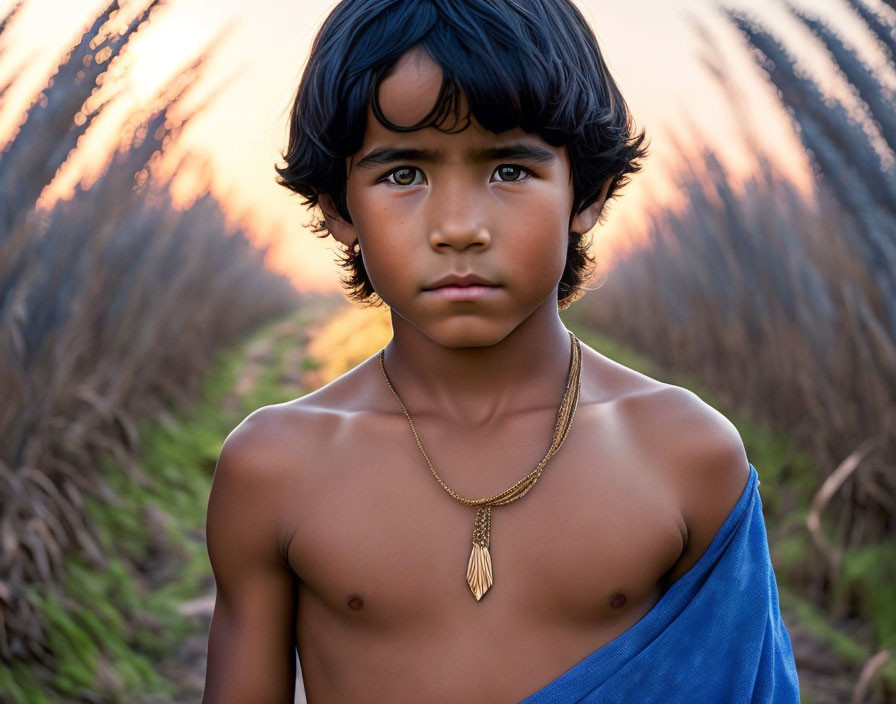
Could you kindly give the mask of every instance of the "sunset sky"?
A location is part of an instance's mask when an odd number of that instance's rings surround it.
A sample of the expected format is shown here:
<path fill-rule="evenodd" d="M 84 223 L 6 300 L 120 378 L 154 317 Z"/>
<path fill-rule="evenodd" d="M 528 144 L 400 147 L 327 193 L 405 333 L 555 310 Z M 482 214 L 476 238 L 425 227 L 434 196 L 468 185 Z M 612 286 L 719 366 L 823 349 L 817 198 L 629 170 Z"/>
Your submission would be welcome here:
<path fill-rule="evenodd" d="M 289 109 L 314 35 L 334 0 L 216 0 L 168 0 L 133 42 L 127 63 L 129 86 L 117 109 L 84 138 L 82 155 L 62 170 L 49 198 L 63 196 L 119 136 L 114 117 L 152 97 L 157 87 L 186 64 L 226 25 L 230 30 L 215 51 L 199 95 L 221 87 L 212 104 L 183 132 L 183 146 L 207 157 L 214 189 L 236 216 L 250 223 L 260 242 L 272 242 L 269 265 L 288 274 L 300 289 L 337 290 L 338 274 L 329 242 L 320 241 L 303 228 L 309 217 L 297 197 L 275 184 L 273 167 L 285 147 Z M 671 133 L 717 146 L 732 169 L 745 174 L 753 162 L 742 146 L 728 104 L 699 62 L 706 47 L 689 24 L 689 16 L 703 22 L 717 39 L 730 71 L 730 81 L 744 92 L 755 131 L 798 182 L 806 183 L 804 158 L 786 120 L 736 32 L 722 20 L 715 0 L 578 0 L 578 5 L 593 27 L 606 60 L 640 127 L 646 128 L 653 154 L 610 210 L 607 224 L 594 231 L 595 253 L 599 258 L 638 235 L 646 206 L 676 201 L 669 175 L 676 158 Z M 28 0 L 17 22 L 6 32 L 0 74 L 4 80 L 15 71 L 21 79 L 5 98 L 0 116 L 0 134 L 5 135 L 18 123 L 34 91 L 105 3 L 88 0 Z M 827 59 L 779 0 L 729 0 L 725 5 L 747 10 L 768 23 L 828 90 L 837 90 L 837 80 Z M 883 60 L 842 0 L 801 1 L 794 4 L 829 21 L 874 66 Z M 124 19 L 144 3 L 122 2 Z M 0 0 L 2 11 L 14 3 Z"/>

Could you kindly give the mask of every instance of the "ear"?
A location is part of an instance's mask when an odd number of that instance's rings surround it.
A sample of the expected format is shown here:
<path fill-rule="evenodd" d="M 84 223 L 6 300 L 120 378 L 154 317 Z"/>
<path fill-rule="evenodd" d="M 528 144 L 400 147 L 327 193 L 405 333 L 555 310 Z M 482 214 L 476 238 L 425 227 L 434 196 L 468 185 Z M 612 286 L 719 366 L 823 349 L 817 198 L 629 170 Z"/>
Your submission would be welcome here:
<path fill-rule="evenodd" d="M 570 231 L 579 234 L 584 234 L 591 230 L 596 224 L 605 203 L 609 187 L 613 180 L 613 176 L 605 180 L 598 197 L 593 203 L 574 215 L 570 227 Z"/>
<path fill-rule="evenodd" d="M 343 218 L 339 216 L 331 197 L 327 194 L 321 194 L 318 198 L 318 202 L 324 217 L 327 228 L 332 236 L 342 244 L 348 247 L 352 246 L 357 240 L 357 235 L 354 226 Z"/>

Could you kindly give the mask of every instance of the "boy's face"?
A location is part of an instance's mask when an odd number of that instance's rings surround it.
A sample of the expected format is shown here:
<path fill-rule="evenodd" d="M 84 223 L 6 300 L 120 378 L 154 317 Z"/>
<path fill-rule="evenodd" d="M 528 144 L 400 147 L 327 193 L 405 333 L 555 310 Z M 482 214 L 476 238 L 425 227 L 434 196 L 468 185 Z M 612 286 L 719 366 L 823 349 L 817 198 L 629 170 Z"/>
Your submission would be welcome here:
<path fill-rule="evenodd" d="M 557 288 L 565 266 L 569 230 L 586 233 L 595 223 L 602 199 L 569 222 L 574 198 L 567 149 L 551 146 L 539 137 L 518 128 L 496 135 L 473 121 L 467 129 L 450 135 L 432 128 L 399 133 L 385 128 L 369 110 L 362 148 L 347 160 L 347 204 L 353 223 L 333 217 L 331 201 L 321 199 L 331 234 L 346 245 L 359 240 L 365 267 L 375 290 L 396 314 L 439 344 L 455 347 L 494 345 L 539 310 L 556 312 Z M 385 118 L 397 125 L 413 125 L 426 115 L 433 106 L 441 84 L 441 70 L 423 51 L 413 50 L 406 53 L 380 87 L 380 105 Z M 480 276 L 489 286 L 439 288 L 440 280 L 453 274 Z M 461 105 L 460 115 L 466 114 L 466 104 Z"/>

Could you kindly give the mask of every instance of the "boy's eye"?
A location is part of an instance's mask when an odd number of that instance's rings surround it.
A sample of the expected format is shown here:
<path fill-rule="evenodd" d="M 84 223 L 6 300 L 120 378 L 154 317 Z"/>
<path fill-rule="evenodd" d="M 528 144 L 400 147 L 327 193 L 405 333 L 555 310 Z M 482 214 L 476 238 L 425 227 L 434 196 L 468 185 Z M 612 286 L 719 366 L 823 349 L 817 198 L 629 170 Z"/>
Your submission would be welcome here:
<path fill-rule="evenodd" d="M 419 185 L 425 182 L 421 179 L 417 180 L 416 176 L 422 175 L 421 171 L 415 167 L 400 167 L 388 173 L 385 178 L 388 182 L 401 186 L 406 186 Z"/>
<path fill-rule="evenodd" d="M 513 182 L 521 180 L 526 176 L 527 171 L 520 166 L 505 164 L 497 167 L 494 173 L 500 178 L 494 179 L 500 182 Z"/>

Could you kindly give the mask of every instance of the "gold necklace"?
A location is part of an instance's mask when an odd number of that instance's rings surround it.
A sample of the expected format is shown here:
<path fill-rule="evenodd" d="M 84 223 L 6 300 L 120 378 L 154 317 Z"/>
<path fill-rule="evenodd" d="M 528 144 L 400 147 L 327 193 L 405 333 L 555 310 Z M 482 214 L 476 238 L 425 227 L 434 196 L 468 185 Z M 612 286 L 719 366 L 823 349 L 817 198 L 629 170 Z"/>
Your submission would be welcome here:
<path fill-rule="evenodd" d="M 461 496 L 450 488 L 437 473 L 422 444 L 409 413 L 400 398 L 386 372 L 384 362 L 385 347 L 379 354 L 380 365 L 390 390 L 398 402 L 409 424 L 417 445 L 432 474 L 445 491 L 455 499 L 465 505 L 477 507 L 473 536 L 473 546 L 468 565 L 466 579 L 475 598 L 478 602 L 494 582 L 489 547 L 491 519 L 491 507 L 508 504 L 521 498 L 534 486 L 548 462 L 560 448 L 568 435 L 577 407 L 581 383 L 581 342 L 569 331 L 571 342 L 571 357 L 565 392 L 558 412 L 551 444 L 546 454 L 534 470 L 510 487 L 496 495 L 479 499 L 472 499 Z"/>

